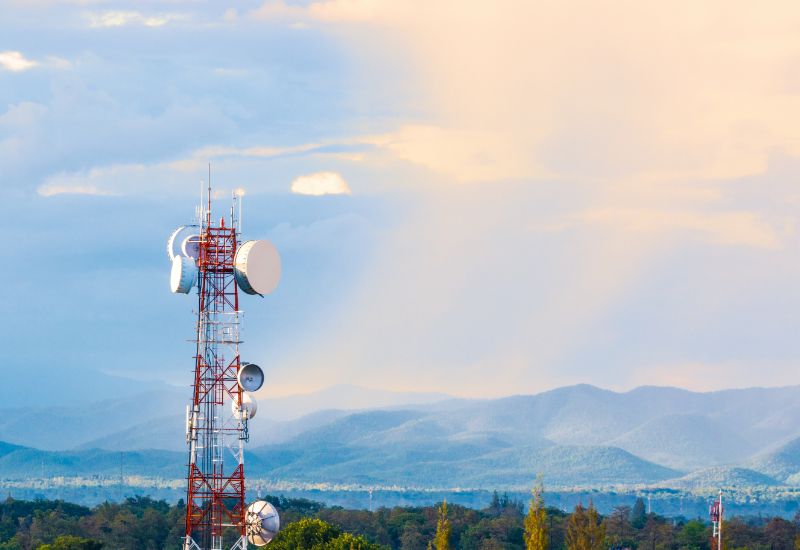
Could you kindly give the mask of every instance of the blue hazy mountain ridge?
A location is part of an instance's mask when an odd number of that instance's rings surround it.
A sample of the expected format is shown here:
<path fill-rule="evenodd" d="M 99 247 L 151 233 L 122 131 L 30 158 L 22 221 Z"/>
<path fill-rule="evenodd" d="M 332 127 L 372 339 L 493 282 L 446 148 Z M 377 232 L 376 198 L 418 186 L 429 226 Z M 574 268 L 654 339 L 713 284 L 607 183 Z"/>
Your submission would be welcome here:
<path fill-rule="evenodd" d="M 690 489 L 698 487 L 725 487 L 780 486 L 782 482 L 766 474 L 748 468 L 736 467 L 716 466 L 691 472 L 681 478 L 665 481 L 664 484 L 672 488 L 683 489 Z"/>
<path fill-rule="evenodd" d="M 117 394 L 110 391 L 106 383 L 117 384 L 116 377 L 100 376 L 100 388 L 97 395 L 117 395 L 117 398 L 71 405 L 63 404 L 53 406 L 49 401 L 47 407 L 17 406 L 0 408 L 0 440 L 37 448 L 52 450 L 95 447 L 116 450 L 148 449 L 183 450 L 184 408 L 189 396 L 189 390 L 172 386 L 151 387 L 150 383 L 131 381 L 126 390 Z M 338 412 L 323 412 L 327 409 L 354 409 L 422 404 L 439 401 L 449 396 L 437 393 L 408 393 L 368 389 L 350 385 L 338 385 L 313 393 L 288 397 L 259 399 L 259 422 L 253 422 L 251 431 L 255 440 L 265 443 L 279 441 L 300 433 L 303 429 L 337 417 Z"/>
<path fill-rule="evenodd" d="M 748 466 L 755 470 L 762 472 L 782 481 L 790 481 L 792 477 L 800 478 L 800 438 L 795 438 L 773 449 L 768 450 L 754 457 L 748 462 Z M 800 479 L 795 479 L 794 483 L 800 482 Z"/>
<path fill-rule="evenodd" d="M 753 446 L 740 434 L 739 430 L 723 421 L 698 414 L 672 414 L 655 418 L 620 436 L 609 441 L 609 444 L 630 450 L 640 456 L 657 463 L 668 464 L 678 469 L 689 470 L 708 464 L 718 464 L 738 462 L 747 458 L 752 454 Z M 716 437 L 708 437 L 712 433 Z"/>
<path fill-rule="evenodd" d="M 415 394 L 416 403 L 402 406 L 403 394 L 369 395 L 372 390 L 347 386 L 298 397 L 292 410 L 280 409 L 295 398 L 260 399 L 259 413 L 251 423 L 249 474 L 261 478 L 311 482 L 391 484 L 424 487 L 502 487 L 525 486 L 540 471 L 550 484 L 579 485 L 662 483 L 683 486 L 727 478 L 731 483 L 764 485 L 800 482 L 800 387 L 760 388 L 701 393 L 672 388 L 644 387 L 620 393 L 580 384 L 537 394 L 484 400 L 444 399 L 437 395 Z M 48 441 L 52 450 L 73 435 L 71 451 L 47 455 L 64 475 L 93 472 L 83 458 L 94 456 L 117 463 L 119 451 L 135 453 L 142 475 L 160 475 L 158 460 L 151 467 L 149 457 L 171 450 L 181 472 L 184 460 L 183 393 L 170 390 L 146 405 L 129 396 L 72 411 L 62 408 L 53 413 L 62 416 L 49 427 L 48 409 L 8 409 L 0 413 L 0 439 L 39 448 L 25 421 L 38 415 L 35 436 Z M 0 478 L 38 472 L 38 450 L 16 450 L 0 460 Z M 130 411 L 144 406 L 146 420 Z M 64 434 L 49 434 L 48 429 L 64 430 Z M 9 419 L 10 412 L 25 418 Z M 98 462 L 93 473 L 103 473 Z"/>
<path fill-rule="evenodd" d="M 75 448 L 93 439 L 109 436 L 128 430 L 134 421 L 148 424 L 156 422 L 180 402 L 178 392 L 166 390 L 156 390 L 148 393 L 120 397 L 116 399 L 107 399 L 84 405 L 68 405 L 41 407 L 27 406 L 0 409 L 0 439 L 22 445 L 49 450 L 57 450 Z M 141 448 L 161 448 L 150 441 L 141 441 Z"/>

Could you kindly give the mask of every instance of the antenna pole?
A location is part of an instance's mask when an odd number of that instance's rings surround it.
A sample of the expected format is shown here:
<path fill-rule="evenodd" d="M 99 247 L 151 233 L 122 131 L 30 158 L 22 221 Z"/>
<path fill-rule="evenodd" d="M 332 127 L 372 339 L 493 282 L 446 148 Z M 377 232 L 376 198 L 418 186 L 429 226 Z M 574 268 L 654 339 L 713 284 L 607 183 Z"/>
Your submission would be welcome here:
<path fill-rule="evenodd" d="M 717 550 L 722 550 L 722 532 L 723 516 L 722 495 L 722 491 L 720 488 L 719 493 L 719 524 L 718 531 L 717 536 L 718 534 Z"/>
<path fill-rule="evenodd" d="M 209 161 L 208 166 L 208 198 L 207 221 L 207 227 L 210 227 L 211 223 L 211 164 Z"/>

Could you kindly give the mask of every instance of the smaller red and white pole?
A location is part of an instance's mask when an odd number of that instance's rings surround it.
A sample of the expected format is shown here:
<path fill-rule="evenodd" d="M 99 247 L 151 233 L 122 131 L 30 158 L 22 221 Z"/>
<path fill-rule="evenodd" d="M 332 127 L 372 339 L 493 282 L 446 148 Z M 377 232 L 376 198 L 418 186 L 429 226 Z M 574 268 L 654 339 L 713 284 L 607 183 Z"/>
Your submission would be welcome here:
<path fill-rule="evenodd" d="M 718 499 L 711 504 L 709 512 L 713 527 L 713 537 L 716 543 L 716 550 L 722 550 L 722 529 L 723 515 L 722 492 L 720 488 L 718 495 Z"/>
<path fill-rule="evenodd" d="M 719 520 L 717 532 L 718 539 L 717 550 L 722 550 L 722 536 L 723 512 L 722 495 L 722 491 L 720 488 L 718 498 L 719 516 Z"/>

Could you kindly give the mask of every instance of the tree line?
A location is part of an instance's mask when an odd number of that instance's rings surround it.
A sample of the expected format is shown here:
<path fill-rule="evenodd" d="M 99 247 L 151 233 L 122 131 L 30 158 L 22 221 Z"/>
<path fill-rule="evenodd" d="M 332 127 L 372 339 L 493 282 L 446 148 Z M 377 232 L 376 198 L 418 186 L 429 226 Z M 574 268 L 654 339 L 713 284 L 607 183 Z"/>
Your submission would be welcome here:
<path fill-rule="evenodd" d="M 630 506 L 619 506 L 603 517 L 590 502 L 580 504 L 569 512 L 546 506 L 544 493 L 540 484 L 534 490 L 527 506 L 523 502 L 495 493 L 488 507 L 477 510 L 444 502 L 436 506 L 383 508 L 373 511 L 329 507 L 306 499 L 266 497 L 281 512 L 282 530 L 268 548 L 275 550 L 427 550 L 494 550 L 713 550 L 710 524 L 702 519 L 668 518 L 646 512 L 644 502 L 639 498 Z M 24 501 L 9 498 L 0 503 L 0 550 L 180 550 L 184 523 L 184 504 L 173 505 L 145 497 L 134 497 L 120 503 L 106 503 L 90 508 L 61 501 Z M 776 517 L 736 517 L 725 521 L 723 529 L 723 550 L 800 550 L 800 516 L 791 521 Z"/>

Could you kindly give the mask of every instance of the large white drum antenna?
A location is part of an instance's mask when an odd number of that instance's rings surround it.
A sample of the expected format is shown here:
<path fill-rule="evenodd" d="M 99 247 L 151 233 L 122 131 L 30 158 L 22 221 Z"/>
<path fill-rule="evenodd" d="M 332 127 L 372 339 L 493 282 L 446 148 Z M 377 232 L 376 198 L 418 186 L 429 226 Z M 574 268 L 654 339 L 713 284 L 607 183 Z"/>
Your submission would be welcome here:
<path fill-rule="evenodd" d="M 170 288 L 173 293 L 177 293 L 188 294 L 194 285 L 197 277 L 197 268 L 194 259 L 179 255 L 173 256 L 170 280 Z"/>
<path fill-rule="evenodd" d="M 234 263 L 234 270 L 236 283 L 243 292 L 253 295 L 264 295 L 273 292 L 276 288 L 280 279 L 281 271 L 281 263 L 279 254 L 271 242 L 264 240 L 252 240 L 244 243 L 236 252 Z"/>

